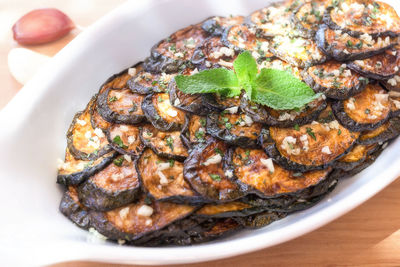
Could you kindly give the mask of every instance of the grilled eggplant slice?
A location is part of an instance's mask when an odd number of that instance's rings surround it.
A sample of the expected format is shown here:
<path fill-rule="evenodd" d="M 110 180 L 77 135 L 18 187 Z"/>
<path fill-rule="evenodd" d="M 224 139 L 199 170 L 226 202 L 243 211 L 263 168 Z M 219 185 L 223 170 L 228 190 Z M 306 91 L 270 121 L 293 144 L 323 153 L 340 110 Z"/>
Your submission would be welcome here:
<path fill-rule="evenodd" d="M 189 149 L 190 149 L 195 145 L 200 143 L 204 143 L 209 137 L 206 132 L 206 117 L 197 116 L 197 115 L 186 114 L 186 117 L 185 124 L 182 130 L 181 134 L 181 138 L 184 145 Z"/>
<path fill-rule="evenodd" d="M 330 98 L 344 100 L 362 91 L 368 82 L 368 80 L 348 68 L 346 64 L 343 64 L 336 61 L 330 61 L 320 65 L 312 66 L 303 72 L 303 79 L 314 91 L 323 93 Z"/>
<path fill-rule="evenodd" d="M 400 135 L 400 118 L 398 117 L 394 117 L 384 124 L 374 130 L 370 131 L 363 132 L 360 137 L 358 141 L 360 144 L 365 145 L 369 145 L 379 143 L 383 143 L 388 141 Z"/>
<path fill-rule="evenodd" d="M 244 147 L 248 147 L 252 148 L 257 147 L 257 139 L 261 131 L 262 125 L 259 123 L 253 123 L 251 118 L 244 114 L 229 114 L 224 112 L 222 113 L 212 113 L 207 116 L 207 128 L 206 126 L 207 133 L 214 137 L 224 141 L 229 144 Z"/>
<path fill-rule="evenodd" d="M 107 121 L 112 123 L 131 124 L 137 124 L 145 120 L 145 117 L 142 110 L 141 106 L 144 96 L 137 94 L 131 92 L 130 89 L 118 89 L 110 88 L 101 94 L 100 94 L 97 100 L 97 110 L 102 117 Z"/>
<path fill-rule="evenodd" d="M 287 170 L 275 163 L 267 156 L 263 150 L 257 149 L 252 150 L 240 148 L 235 148 L 227 155 L 230 155 L 230 165 L 237 182 L 243 191 L 250 193 L 254 193 L 263 198 L 276 198 L 285 195 L 293 195 L 299 198 L 309 196 L 312 191 L 326 180 L 331 170 L 330 168 L 322 170 L 311 171 L 303 173 L 299 173 Z"/>
<path fill-rule="evenodd" d="M 161 131 L 172 131 L 181 130 L 183 126 L 185 118 L 185 114 L 183 111 L 176 108 L 172 106 L 169 98 L 169 94 L 165 93 L 158 93 L 146 96 L 142 104 L 142 108 L 145 115 L 147 119 L 151 122 L 153 126 Z"/>
<path fill-rule="evenodd" d="M 335 168 L 337 169 L 341 169 L 345 171 L 349 171 L 360 165 L 363 161 L 364 162 L 368 155 L 374 152 L 378 147 L 376 144 L 368 145 L 364 145 L 356 144 L 350 152 L 340 159 L 335 163 Z"/>
<path fill-rule="evenodd" d="M 231 181 L 232 173 L 225 172 L 226 163 L 225 160 L 228 150 L 227 144 L 217 140 L 210 138 L 205 145 L 196 146 L 190 153 L 184 164 L 184 178 L 188 181 L 192 188 L 205 198 L 211 201 L 219 202 L 225 202 L 234 200 L 240 198 L 243 194 L 235 183 Z"/>
<path fill-rule="evenodd" d="M 389 95 L 377 84 L 369 84 L 362 92 L 346 100 L 334 102 L 332 108 L 336 118 L 345 127 L 353 131 L 366 131 L 376 129 L 384 123 L 390 118 L 391 108 L 391 104 L 389 100 Z"/>
<path fill-rule="evenodd" d="M 235 217 L 234 220 L 244 227 L 248 229 L 258 229 L 266 226 L 270 224 L 275 221 L 282 219 L 288 215 L 286 213 L 270 211 L 266 211 L 261 213 L 245 217 Z"/>
<path fill-rule="evenodd" d="M 346 33 L 341 32 L 343 31 L 330 29 L 324 24 L 319 27 L 315 37 L 319 49 L 329 56 L 339 61 L 345 61 L 360 60 L 374 56 L 383 52 L 386 50 L 391 48 L 397 44 L 397 38 L 392 38 L 388 37 L 383 39 L 379 37 L 376 40 L 365 36 L 358 38 L 350 36 Z"/>
<path fill-rule="evenodd" d="M 69 186 L 67 191 L 64 192 L 59 208 L 60 212 L 77 225 L 81 228 L 88 229 L 90 225 L 90 219 L 88 209 L 80 203 L 78 198 L 78 194 L 75 187 Z"/>
<path fill-rule="evenodd" d="M 184 218 L 191 214 L 196 208 L 193 206 L 176 204 L 167 202 L 163 202 L 149 201 L 143 196 L 137 203 L 133 203 L 107 212 L 101 212 L 93 211 L 90 213 L 91 219 L 91 226 L 95 228 L 98 232 L 106 236 L 112 240 L 116 240 L 120 239 L 129 241 L 133 241 L 146 235 L 162 229 L 176 221 Z"/>
<path fill-rule="evenodd" d="M 201 27 L 201 25 L 192 25 L 176 32 L 167 38 L 158 43 L 152 48 L 150 57 L 146 59 L 143 66 L 146 71 L 154 73 L 175 73 L 185 68 L 192 56 L 195 49 L 208 35 Z"/>
<path fill-rule="evenodd" d="M 139 127 L 131 125 L 117 124 L 112 125 L 107 133 L 107 137 L 113 149 L 117 151 L 122 154 L 126 154 L 134 157 L 134 158 L 138 157 L 143 150 L 144 146 L 140 139 L 140 131 Z"/>
<path fill-rule="evenodd" d="M 153 198 L 158 201 L 167 201 L 181 203 L 187 203 L 196 204 L 204 202 L 204 199 L 191 189 L 189 184 L 184 180 L 183 173 L 183 163 L 177 161 L 164 159 L 158 156 L 150 149 L 146 149 L 139 159 L 137 166 L 137 170 L 140 175 L 144 190 Z"/>
<path fill-rule="evenodd" d="M 76 159 L 81 160 L 95 160 L 100 157 L 110 152 L 111 148 L 103 131 L 99 128 L 93 129 L 91 122 L 91 118 L 90 113 L 87 108 L 84 112 L 79 112 L 75 115 L 72 123 L 68 130 L 67 135 L 67 144 L 69 151 Z"/>
<path fill-rule="evenodd" d="M 93 210 L 104 211 L 111 210 L 133 202 L 139 197 L 140 189 L 140 184 L 137 172 L 135 168 L 135 162 L 130 157 L 130 156 L 118 156 L 114 161 L 105 168 L 94 175 L 78 187 L 78 191 L 79 199 L 83 205 Z"/>
<path fill-rule="evenodd" d="M 385 53 L 379 54 L 367 59 L 362 60 L 358 60 L 348 63 L 348 67 L 366 77 L 377 80 L 387 80 L 392 78 L 399 73 L 400 59 L 399 49 L 397 48 L 395 49 L 390 49 L 385 51 Z"/>
<path fill-rule="evenodd" d="M 211 218 L 218 218 L 235 217 L 239 217 L 248 216 L 252 214 L 261 212 L 263 209 L 259 207 L 254 207 L 249 204 L 239 201 L 233 201 L 229 202 L 220 204 L 207 204 L 195 212 L 195 216 Z"/>
<path fill-rule="evenodd" d="M 284 168 L 290 170 L 294 170 L 299 172 L 303 172 L 311 170 L 324 169 L 333 164 L 333 162 L 347 153 L 359 137 L 359 133 L 350 131 L 338 123 L 338 121 L 334 120 L 331 115 L 324 117 L 326 115 L 324 111 L 318 121 L 301 126 L 296 129 L 290 128 L 283 128 L 271 127 L 268 129 L 263 129 L 260 136 L 260 143 L 266 152 L 268 156 L 272 158 Z"/>
<path fill-rule="evenodd" d="M 181 110 L 193 113 L 200 115 L 204 115 L 208 113 L 209 111 L 203 105 L 202 97 L 201 94 L 186 94 L 181 91 L 178 89 L 175 81 L 172 81 L 169 85 L 169 100 L 173 106 Z"/>
<path fill-rule="evenodd" d="M 157 73 L 153 73 L 142 71 L 136 75 L 129 80 L 128 79 L 127 85 L 131 90 L 133 92 L 139 94 L 143 94 L 145 95 L 153 93 L 166 92 L 168 88 L 168 85 L 175 75 L 176 74 Z"/>
<path fill-rule="evenodd" d="M 324 0 L 318 0 L 316 1 L 312 1 L 301 4 L 293 13 L 291 20 L 294 25 L 294 29 L 295 27 L 303 38 L 314 38 L 316 32 L 318 28 L 322 21 L 323 15 L 325 12 L 325 5 L 326 5 Z"/>
<path fill-rule="evenodd" d="M 336 4 L 329 8 L 324 16 L 324 21 L 328 26 L 334 30 L 341 30 L 346 32 L 350 35 L 357 37 L 365 34 L 373 37 L 386 36 L 396 37 L 400 35 L 400 20 L 394 8 L 385 3 L 378 1 L 348 0 L 336 2 Z"/>
<path fill-rule="evenodd" d="M 202 29 L 207 32 L 211 35 L 216 36 L 221 36 L 227 28 L 233 25 L 236 25 L 241 24 L 245 21 L 243 16 L 233 16 L 225 17 L 215 16 L 207 19 L 202 23 Z"/>
<path fill-rule="evenodd" d="M 322 53 L 315 42 L 311 39 L 307 39 L 300 37 L 279 36 L 275 36 L 272 41 L 272 45 L 270 50 L 274 55 L 283 60 L 289 63 L 294 66 L 302 68 L 324 63 L 329 58 L 324 54 Z"/>
<path fill-rule="evenodd" d="M 111 163 L 113 159 L 117 156 L 117 152 L 110 152 L 97 159 L 92 161 L 86 160 L 81 160 L 75 159 L 67 148 L 65 155 L 65 160 L 60 165 L 58 169 L 57 183 L 67 185 L 77 185 L 85 181 L 89 177 L 93 175 L 104 168 Z"/>
<path fill-rule="evenodd" d="M 147 125 L 142 127 L 140 134 L 140 137 L 143 143 L 148 147 L 152 149 L 154 153 L 161 157 L 180 161 L 184 161 L 188 155 L 186 147 L 184 146 L 180 137 L 180 131 L 168 132 L 163 132 L 156 129 L 150 125 Z"/>
<path fill-rule="evenodd" d="M 321 98 L 315 100 L 307 104 L 306 106 L 299 110 L 275 110 L 266 106 L 261 105 L 250 101 L 245 96 L 241 96 L 241 109 L 255 122 L 266 124 L 271 126 L 288 127 L 298 126 L 310 123 L 318 118 L 319 114 L 328 106 L 325 100 Z"/>
<path fill-rule="evenodd" d="M 203 99 L 202 99 L 204 104 L 209 110 L 214 111 L 223 111 L 226 109 L 239 107 L 240 105 L 240 98 L 238 97 L 232 97 L 234 98 L 226 97 L 216 93 L 214 94 L 204 94 L 202 95 Z"/>

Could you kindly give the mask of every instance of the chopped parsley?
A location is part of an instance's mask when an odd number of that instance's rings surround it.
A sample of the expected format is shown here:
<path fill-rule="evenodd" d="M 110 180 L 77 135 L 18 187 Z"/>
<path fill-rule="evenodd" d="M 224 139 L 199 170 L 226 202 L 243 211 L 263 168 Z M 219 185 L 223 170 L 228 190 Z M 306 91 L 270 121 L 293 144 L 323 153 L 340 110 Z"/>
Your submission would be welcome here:
<path fill-rule="evenodd" d="M 118 135 L 113 138 L 113 143 L 117 145 L 121 148 L 126 149 L 124 148 L 128 148 L 129 147 L 125 145 L 122 140 L 120 136 Z"/>
<path fill-rule="evenodd" d="M 123 157 L 120 157 L 116 159 L 113 161 L 114 164 L 119 167 L 122 166 L 124 159 Z"/>
<path fill-rule="evenodd" d="M 221 181 L 221 179 L 220 175 L 216 174 L 209 174 L 209 176 L 210 176 L 212 180 L 220 182 L 218 181 Z"/>
<path fill-rule="evenodd" d="M 306 129 L 307 134 L 315 140 L 316 140 L 316 137 L 314 132 L 313 132 L 312 128 L 308 127 Z"/>
<path fill-rule="evenodd" d="M 169 136 L 165 138 L 166 144 L 171 150 L 172 151 L 174 150 L 174 146 L 173 145 L 174 141 L 172 137 L 170 136 Z"/>
<path fill-rule="evenodd" d="M 119 99 L 115 96 L 112 96 L 111 98 L 110 96 L 108 100 L 110 103 L 118 100 Z"/>

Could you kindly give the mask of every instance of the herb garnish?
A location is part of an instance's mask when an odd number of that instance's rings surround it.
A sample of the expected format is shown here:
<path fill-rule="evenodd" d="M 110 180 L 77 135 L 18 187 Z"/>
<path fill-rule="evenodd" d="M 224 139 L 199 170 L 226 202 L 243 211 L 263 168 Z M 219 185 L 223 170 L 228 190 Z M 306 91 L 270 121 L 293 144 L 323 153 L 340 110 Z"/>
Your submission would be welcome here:
<path fill-rule="evenodd" d="M 316 137 L 312 129 L 313 128 L 307 127 L 306 130 L 307 134 L 313 138 L 315 141 L 316 139 Z"/>
<path fill-rule="evenodd" d="M 122 140 L 120 136 L 118 135 L 113 138 L 113 143 L 114 143 L 119 146 L 119 147 L 125 149 L 123 148 L 127 148 L 129 147 L 125 145 Z"/>
<path fill-rule="evenodd" d="M 124 160 L 124 158 L 122 157 L 120 157 L 116 159 L 113 161 L 114 164 L 119 167 L 123 165 L 122 164 Z"/>
<path fill-rule="evenodd" d="M 209 174 L 209 176 L 210 176 L 212 180 L 217 181 L 221 181 L 221 179 L 220 175 L 216 174 Z"/>

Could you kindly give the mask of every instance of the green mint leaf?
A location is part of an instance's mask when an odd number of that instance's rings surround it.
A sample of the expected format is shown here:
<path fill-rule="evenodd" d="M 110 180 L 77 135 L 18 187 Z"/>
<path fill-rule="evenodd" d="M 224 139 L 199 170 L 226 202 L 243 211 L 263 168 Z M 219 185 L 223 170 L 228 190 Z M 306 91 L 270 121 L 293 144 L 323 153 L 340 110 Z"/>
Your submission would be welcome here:
<path fill-rule="evenodd" d="M 290 110 L 302 107 L 313 100 L 321 96 L 321 94 L 315 94 L 313 90 L 306 84 L 289 73 L 285 71 L 274 69 L 262 69 L 260 73 L 257 77 L 254 83 L 253 94 L 250 98 L 253 102 L 260 104 L 265 105 L 277 110 Z"/>
<path fill-rule="evenodd" d="M 178 88 L 183 92 L 188 94 L 203 93 L 220 93 L 226 95 L 230 97 L 240 95 L 240 88 L 237 77 L 233 71 L 222 68 L 217 68 L 215 69 L 205 70 L 190 76 L 179 75 L 175 77 L 175 80 Z"/>
<path fill-rule="evenodd" d="M 248 51 L 241 53 L 236 59 L 233 64 L 234 68 L 240 87 L 245 90 L 248 96 L 251 97 L 252 95 L 252 87 L 253 89 L 252 83 L 255 81 L 258 71 L 256 60 L 254 59 L 249 51 Z"/>
<path fill-rule="evenodd" d="M 220 175 L 216 174 L 209 174 L 209 176 L 210 176 L 212 180 L 217 181 L 221 181 L 221 179 Z"/>

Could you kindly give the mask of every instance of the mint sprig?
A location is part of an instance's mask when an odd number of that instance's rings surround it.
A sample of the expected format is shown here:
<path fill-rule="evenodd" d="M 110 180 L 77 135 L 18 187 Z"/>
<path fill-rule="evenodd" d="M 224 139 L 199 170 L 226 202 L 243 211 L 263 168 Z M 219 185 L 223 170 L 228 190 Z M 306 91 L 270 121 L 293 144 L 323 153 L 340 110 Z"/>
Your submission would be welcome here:
<path fill-rule="evenodd" d="M 220 68 L 205 70 L 191 76 L 177 75 L 175 79 L 178 89 L 187 94 L 206 93 L 218 93 L 228 97 L 232 97 L 240 95 L 243 89 L 246 93 L 248 98 L 252 101 L 272 108 L 278 110 L 288 110 L 302 107 L 320 96 L 320 94 L 316 94 L 309 86 L 286 71 L 264 68 L 258 73 L 258 69 L 257 64 L 250 52 L 246 51 L 238 56 L 233 64 L 234 71 Z"/>

